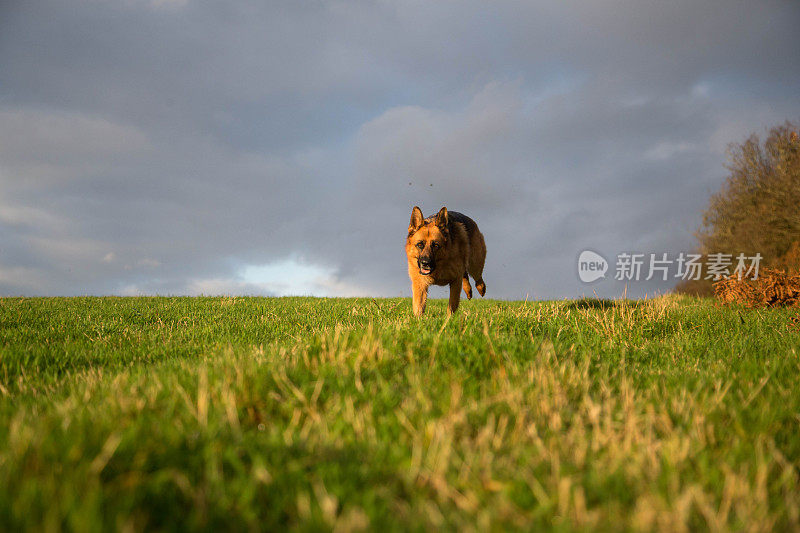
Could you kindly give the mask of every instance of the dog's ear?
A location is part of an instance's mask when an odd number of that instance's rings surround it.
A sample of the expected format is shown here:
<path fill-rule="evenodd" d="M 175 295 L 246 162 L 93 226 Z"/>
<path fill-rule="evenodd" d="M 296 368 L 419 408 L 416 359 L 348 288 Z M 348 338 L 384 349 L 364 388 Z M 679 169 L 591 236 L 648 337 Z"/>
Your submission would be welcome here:
<path fill-rule="evenodd" d="M 442 207 L 440 211 L 436 214 L 436 225 L 443 228 L 447 228 L 448 224 L 448 212 L 446 207 Z"/>
<path fill-rule="evenodd" d="M 423 214 L 421 210 L 417 205 L 412 210 L 412 212 L 409 227 L 409 234 L 415 231 L 423 224 L 424 218 Z"/>

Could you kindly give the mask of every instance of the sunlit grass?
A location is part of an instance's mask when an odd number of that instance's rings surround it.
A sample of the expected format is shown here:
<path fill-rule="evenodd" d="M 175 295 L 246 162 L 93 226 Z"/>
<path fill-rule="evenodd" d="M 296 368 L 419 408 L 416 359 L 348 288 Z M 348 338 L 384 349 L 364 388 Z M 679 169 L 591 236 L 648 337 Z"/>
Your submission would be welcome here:
<path fill-rule="evenodd" d="M 585 300 L 556 302 L 465 302 L 457 314 L 447 320 L 443 301 L 432 301 L 423 320 L 411 317 L 409 299 L 225 298 L 154 298 L 0 299 L 0 529 L 336 529 L 444 529 L 766 530 L 799 528 L 800 394 L 797 390 L 800 342 L 789 311 L 719 308 L 709 301 L 670 296 L 641 302 Z"/>

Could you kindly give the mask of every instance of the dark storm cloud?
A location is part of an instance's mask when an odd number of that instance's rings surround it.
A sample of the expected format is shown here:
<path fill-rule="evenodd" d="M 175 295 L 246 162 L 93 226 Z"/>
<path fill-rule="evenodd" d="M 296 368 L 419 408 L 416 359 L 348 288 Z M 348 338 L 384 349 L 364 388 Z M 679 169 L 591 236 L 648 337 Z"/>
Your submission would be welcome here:
<path fill-rule="evenodd" d="M 13 2 L 0 6 L 0 294 L 167 293 L 286 293 L 298 285 L 274 283 L 275 269 L 258 270 L 257 265 L 309 264 L 308 293 L 396 295 L 407 292 L 402 244 L 411 207 L 418 203 L 428 215 L 444 204 L 478 219 L 488 243 L 487 281 L 491 296 L 552 298 L 586 294 L 619 295 L 623 284 L 604 281 L 585 286 L 577 280 L 575 260 L 588 247 L 611 258 L 620 251 L 673 252 L 691 249 L 700 211 L 724 177 L 724 145 L 783 120 L 799 118 L 800 42 L 795 36 L 800 10 L 793 2 L 506 2 L 496 3 L 364 2 L 294 3 L 101 0 L 88 2 Z M 671 282 L 629 284 L 628 295 L 669 288 Z"/>

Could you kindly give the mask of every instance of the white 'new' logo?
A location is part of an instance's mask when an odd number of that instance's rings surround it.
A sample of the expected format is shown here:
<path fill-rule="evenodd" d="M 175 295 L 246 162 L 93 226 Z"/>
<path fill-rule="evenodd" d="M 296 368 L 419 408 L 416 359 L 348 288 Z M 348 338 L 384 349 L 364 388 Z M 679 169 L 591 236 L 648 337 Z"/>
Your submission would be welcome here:
<path fill-rule="evenodd" d="M 578 274 L 582 282 L 589 283 L 594 281 L 600 278 L 604 278 L 608 268 L 608 262 L 600 255 L 590 250 L 586 250 L 580 253 L 578 260 Z"/>

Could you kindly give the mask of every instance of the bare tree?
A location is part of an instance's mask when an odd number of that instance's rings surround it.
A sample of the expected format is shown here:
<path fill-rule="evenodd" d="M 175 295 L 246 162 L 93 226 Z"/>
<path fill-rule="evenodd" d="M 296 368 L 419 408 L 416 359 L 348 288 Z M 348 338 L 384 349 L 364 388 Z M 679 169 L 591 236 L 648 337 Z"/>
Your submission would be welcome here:
<path fill-rule="evenodd" d="M 703 222 L 697 234 L 700 252 L 706 254 L 719 252 L 734 254 L 744 253 L 749 256 L 761 253 L 762 265 L 794 272 L 800 271 L 800 141 L 797 134 L 798 126 L 788 121 L 782 125 L 771 128 L 763 144 L 755 133 L 743 143 L 730 145 L 726 167 L 730 173 L 720 191 L 713 195 L 703 216 Z M 711 286 L 707 283 L 681 283 L 675 290 L 682 292 L 708 294 Z"/>

